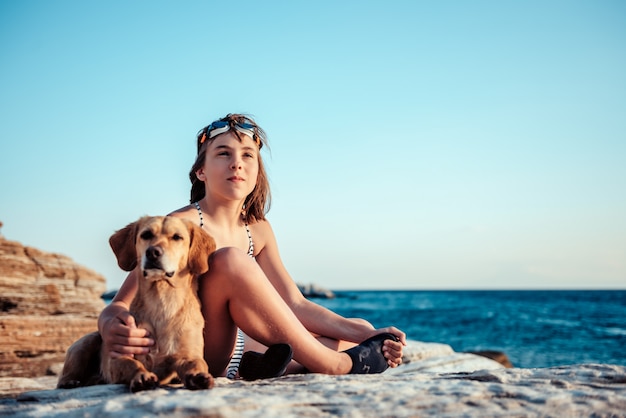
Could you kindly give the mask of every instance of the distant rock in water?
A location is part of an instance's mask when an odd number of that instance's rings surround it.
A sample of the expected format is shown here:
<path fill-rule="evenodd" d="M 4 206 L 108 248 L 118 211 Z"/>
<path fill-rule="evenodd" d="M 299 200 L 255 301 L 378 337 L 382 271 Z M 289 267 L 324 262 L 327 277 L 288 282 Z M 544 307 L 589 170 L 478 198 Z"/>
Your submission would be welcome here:
<path fill-rule="evenodd" d="M 506 354 L 500 351 L 490 350 L 483 350 L 481 351 L 473 351 L 468 353 L 491 359 L 501 364 L 507 368 L 513 368 L 513 365 Z"/>
<path fill-rule="evenodd" d="M 324 288 L 314 284 L 308 283 L 310 284 L 298 284 L 298 287 L 304 296 L 308 298 L 321 298 L 330 299 L 335 298 L 335 294 L 330 290 Z"/>
<path fill-rule="evenodd" d="M 102 294 L 101 297 L 102 299 L 110 301 L 111 300 L 115 297 L 118 291 L 119 290 L 110 290 L 112 291 L 108 291 Z"/>
<path fill-rule="evenodd" d="M 105 305 L 100 296 L 105 289 L 106 280 L 103 276 L 76 263 L 68 257 L 59 254 L 49 253 L 8 240 L 0 235 L 0 342 L 0 377 L 9 376 L 31 377 L 44 375 L 51 366 L 64 360 L 65 351 L 74 341 L 84 334 L 97 329 L 97 317 Z"/>

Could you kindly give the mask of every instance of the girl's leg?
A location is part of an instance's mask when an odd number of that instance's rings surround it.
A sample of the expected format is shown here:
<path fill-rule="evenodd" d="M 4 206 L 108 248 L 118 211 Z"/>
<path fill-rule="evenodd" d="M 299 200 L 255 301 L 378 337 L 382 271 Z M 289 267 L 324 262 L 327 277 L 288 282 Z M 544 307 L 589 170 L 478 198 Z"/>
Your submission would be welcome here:
<path fill-rule="evenodd" d="M 215 252 L 211 258 L 209 272 L 200 278 L 200 295 L 205 323 L 205 356 L 212 374 L 221 375 L 228 364 L 235 342 L 237 327 L 253 339 L 267 346 L 278 343 L 287 343 L 292 346 L 295 360 L 312 372 L 328 374 L 346 374 L 351 370 L 352 361 L 348 355 L 328 348 L 322 344 L 307 331 L 271 284 L 256 262 L 238 249 L 224 248 Z"/>
<path fill-rule="evenodd" d="M 357 344 L 349 341 L 341 340 L 337 340 L 332 338 L 315 335 L 313 336 L 323 345 L 337 352 L 347 350 L 357 345 Z M 248 336 L 245 336 L 245 351 L 252 351 L 262 353 L 266 351 L 268 347 L 256 341 Z M 307 369 L 296 361 L 292 360 L 287 369 L 285 374 L 299 374 L 307 372 Z M 351 318 L 351 320 L 361 322 L 371 327 L 369 323 L 359 318 Z"/>

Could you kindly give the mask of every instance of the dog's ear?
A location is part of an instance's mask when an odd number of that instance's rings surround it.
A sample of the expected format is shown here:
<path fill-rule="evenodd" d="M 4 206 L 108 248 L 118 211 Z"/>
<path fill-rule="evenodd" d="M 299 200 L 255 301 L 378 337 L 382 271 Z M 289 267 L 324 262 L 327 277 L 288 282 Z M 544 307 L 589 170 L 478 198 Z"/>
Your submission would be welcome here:
<path fill-rule="evenodd" d="M 208 260 L 210 255 L 215 251 L 216 247 L 214 239 L 205 231 L 200 227 L 189 221 L 185 221 L 189 229 L 190 239 L 190 249 L 188 257 L 188 264 L 191 272 L 195 275 L 206 273 L 209 269 Z"/>
<path fill-rule="evenodd" d="M 120 268 L 125 271 L 132 271 L 137 265 L 136 236 L 139 223 L 142 221 L 140 220 L 130 224 L 114 233 L 109 240 L 110 245 L 116 257 Z"/>

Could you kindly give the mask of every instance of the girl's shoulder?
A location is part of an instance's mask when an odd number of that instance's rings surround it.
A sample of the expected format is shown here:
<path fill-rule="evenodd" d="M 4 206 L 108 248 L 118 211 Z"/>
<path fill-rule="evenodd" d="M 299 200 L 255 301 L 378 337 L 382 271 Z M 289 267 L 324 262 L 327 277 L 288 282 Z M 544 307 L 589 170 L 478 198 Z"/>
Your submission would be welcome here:
<path fill-rule="evenodd" d="M 199 217 L 197 209 L 192 205 L 190 204 L 169 213 L 168 216 L 172 216 L 187 219 L 192 221 L 197 222 Z"/>
<path fill-rule="evenodd" d="M 272 229 L 270 224 L 268 220 L 262 220 L 251 224 L 249 224 L 249 229 L 256 247 L 260 250 L 269 244 L 275 245 L 275 237 Z"/>
<path fill-rule="evenodd" d="M 249 227 L 252 232 L 256 232 L 257 234 L 264 235 L 268 233 L 271 233 L 271 228 L 270 224 L 268 220 L 264 219 L 264 220 L 254 222 L 254 223 L 249 224 Z"/>

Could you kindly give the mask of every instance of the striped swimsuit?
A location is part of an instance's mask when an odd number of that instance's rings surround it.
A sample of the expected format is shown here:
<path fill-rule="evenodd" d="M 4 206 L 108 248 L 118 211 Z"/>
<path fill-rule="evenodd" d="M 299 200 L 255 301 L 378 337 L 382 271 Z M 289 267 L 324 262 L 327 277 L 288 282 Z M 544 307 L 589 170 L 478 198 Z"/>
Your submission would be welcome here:
<path fill-rule="evenodd" d="M 237 336 L 233 355 L 227 367 L 226 377 L 230 379 L 234 379 L 238 371 L 239 367 L 244 351 L 244 347 L 245 341 L 243 332 L 239 329 L 237 329 Z M 254 258 L 254 245 L 248 224 L 246 222 L 245 227 L 249 241 L 248 256 Z M 200 227 L 203 227 L 203 221 L 202 212 L 199 203 L 195 201 L 195 206 L 198 211 L 200 222 Z"/>

